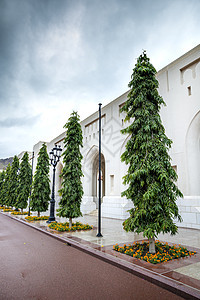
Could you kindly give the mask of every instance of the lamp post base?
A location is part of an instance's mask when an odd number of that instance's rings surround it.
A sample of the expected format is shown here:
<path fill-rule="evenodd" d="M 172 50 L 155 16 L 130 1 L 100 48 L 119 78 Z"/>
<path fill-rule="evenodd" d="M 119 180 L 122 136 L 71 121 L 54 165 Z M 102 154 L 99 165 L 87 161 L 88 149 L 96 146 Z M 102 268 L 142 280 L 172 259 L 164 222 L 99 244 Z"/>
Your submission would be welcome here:
<path fill-rule="evenodd" d="M 56 217 L 49 217 L 48 221 L 45 223 L 49 223 L 54 222 L 56 221 L 55 218 Z"/>
<path fill-rule="evenodd" d="M 100 233 L 99 233 L 95 236 L 98 237 L 102 237 L 104 236 Z"/>

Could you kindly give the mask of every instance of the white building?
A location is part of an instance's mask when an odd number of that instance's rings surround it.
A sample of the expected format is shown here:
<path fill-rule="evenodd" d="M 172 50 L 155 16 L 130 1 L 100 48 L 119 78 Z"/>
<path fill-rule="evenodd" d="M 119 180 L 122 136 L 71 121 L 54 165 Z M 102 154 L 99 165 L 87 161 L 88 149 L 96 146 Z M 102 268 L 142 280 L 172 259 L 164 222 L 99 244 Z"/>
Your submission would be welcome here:
<path fill-rule="evenodd" d="M 184 195 L 184 199 L 178 199 L 177 203 L 183 220 L 180 226 L 195 228 L 200 228 L 200 44 L 198 46 L 168 65 L 157 73 L 157 78 L 159 82 L 159 92 L 168 106 L 162 108 L 161 113 L 161 117 L 168 137 L 174 141 L 170 153 L 172 160 L 172 164 L 178 175 L 178 186 Z M 121 198 L 121 193 L 125 188 L 122 183 L 122 178 L 127 170 L 125 164 L 121 162 L 120 157 L 124 151 L 127 139 L 128 138 L 120 133 L 121 129 L 128 125 L 124 123 L 125 114 L 120 113 L 120 108 L 126 100 L 128 91 L 102 108 L 102 207 L 102 216 L 106 217 L 123 219 L 129 216 L 127 210 L 132 207 L 132 202 L 124 198 Z M 81 208 L 83 213 L 88 213 L 96 209 L 98 184 L 98 111 L 81 122 L 83 134 L 83 168 L 84 176 L 83 181 L 84 195 Z M 61 159 L 56 169 L 56 203 L 58 207 L 59 196 L 57 192 L 61 186 L 61 179 L 59 176 L 63 167 Z M 46 144 L 49 152 L 53 148 L 54 144 L 59 144 L 63 149 L 63 140 L 65 136 L 65 132 Z M 35 159 L 34 162 L 34 170 L 36 166 L 37 155 L 42 144 L 42 141 L 34 146 Z"/>

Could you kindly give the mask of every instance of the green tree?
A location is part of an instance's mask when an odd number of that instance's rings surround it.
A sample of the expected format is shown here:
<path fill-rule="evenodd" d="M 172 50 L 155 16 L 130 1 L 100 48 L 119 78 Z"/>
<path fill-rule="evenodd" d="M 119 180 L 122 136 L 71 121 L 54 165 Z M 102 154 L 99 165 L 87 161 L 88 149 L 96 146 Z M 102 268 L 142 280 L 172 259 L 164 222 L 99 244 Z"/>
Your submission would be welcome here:
<path fill-rule="evenodd" d="M 49 203 L 50 199 L 50 189 L 49 168 L 50 164 L 49 161 L 49 157 L 47 153 L 47 147 L 45 143 L 43 143 L 41 148 L 40 149 L 37 162 L 36 170 L 33 181 L 32 192 L 30 206 L 32 211 L 37 211 L 38 213 L 38 217 L 40 216 L 40 212 L 45 212 L 48 208 Z"/>
<path fill-rule="evenodd" d="M 150 243 L 149 251 L 155 254 L 155 237 L 160 233 L 170 233 L 173 235 L 177 233 L 177 227 L 173 220 L 177 218 L 181 222 L 181 217 L 178 212 L 178 208 L 176 204 L 177 197 L 182 197 L 182 194 L 176 185 L 177 175 L 170 163 L 171 159 L 168 152 L 172 142 L 165 134 L 165 130 L 160 118 L 159 111 L 162 105 L 166 105 L 158 91 L 158 82 L 155 76 L 156 71 L 145 52 L 138 58 L 129 85 L 130 89 L 131 88 L 124 106 L 122 107 L 121 111 L 126 113 L 125 121 L 131 119 L 132 123 L 126 128 L 122 130 L 122 134 L 129 134 L 129 139 L 126 145 L 126 149 L 120 159 L 128 165 L 128 172 L 123 178 L 123 183 L 129 187 L 121 194 L 134 202 L 134 207 L 130 211 L 130 216 L 123 224 L 125 230 L 139 233 L 143 232 L 143 236 L 148 238 Z"/>
<path fill-rule="evenodd" d="M 29 194 L 30 194 L 31 178 L 31 167 L 28 160 L 29 160 L 29 157 L 27 152 L 25 152 L 22 158 L 22 160 L 20 166 L 19 180 L 18 191 L 18 195 L 16 205 L 15 205 L 16 207 L 21 209 L 21 211 L 27 207 Z"/>
<path fill-rule="evenodd" d="M 10 175 L 7 192 L 7 196 L 8 206 L 14 207 L 16 204 L 18 193 L 18 178 L 19 164 L 19 160 L 17 156 L 15 155 L 13 159 L 12 165 L 11 166 Z"/>
<path fill-rule="evenodd" d="M 3 206 L 4 204 L 4 199 L 5 201 L 4 196 L 4 184 L 6 173 L 4 169 L 0 174 L 0 205 Z"/>
<path fill-rule="evenodd" d="M 83 138 L 79 115 L 75 112 L 73 112 L 67 123 L 63 127 L 67 129 L 66 136 L 64 140 L 65 151 L 62 153 L 64 166 L 62 170 L 61 176 L 63 179 L 62 183 L 62 187 L 60 191 L 61 195 L 61 199 L 59 203 L 58 216 L 69 218 L 69 226 L 72 227 L 72 218 L 76 218 L 82 215 L 80 208 L 83 194 L 83 189 L 81 179 L 83 175 L 81 162 L 82 158 L 83 158 L 79 147 L 83 147 L 82 142 Z"/>
<path fill-rule="evenodd" d="M 2 196 L 1 194 L 2 200 L 2 204 L 6 206 L 9 206 L 8 199 L 8 187 L 10 179 L 11 166 L 10 163 L 9 163 L 6 169 L 5 174 L 5 178 L 2 191 Z"/>

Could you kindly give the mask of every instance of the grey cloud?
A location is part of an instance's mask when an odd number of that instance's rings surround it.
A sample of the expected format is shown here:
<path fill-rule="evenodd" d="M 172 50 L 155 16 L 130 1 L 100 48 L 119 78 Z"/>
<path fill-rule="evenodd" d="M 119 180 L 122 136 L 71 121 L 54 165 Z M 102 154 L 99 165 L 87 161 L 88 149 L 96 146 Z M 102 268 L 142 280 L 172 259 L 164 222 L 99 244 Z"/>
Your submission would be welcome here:
<path fill-rule="evenodd" d="M 31 107 L 28 102 L 32 100 L 37 107 L 35 114 L 40 113 L 40 105 L 39 101 L 43 101 L 41 107 L 51 104 L 55 99 L 66 100 L 66 105 L 72 98 L 74 102 L 84 101 L 82 98 L 92 102 L 114 97 L 113 94 L 118 95 L 126 90 L 136 58 L 144 48 L 152 53 L 161 53 L 164 46 L 169 45 L 169 55 L 173 52 L 177 59 L 177 51 L 181 46 L 181 41 L 186 40 L 184 27 L 190 28 L 191 24 L 190 20 L 195 20 L 194 29 L 199 28 L 199 14 L 200 4 L 199 0 L 168 0 L 164 1 L 156 0 L 75 0 L 0 0 L 0 103 L 1 119 L 0 124 L 5 137 L 10 127 L 13 134 L 27 131 L 26 127 L 40 121 L 40 116 L 30 116 Z M 182 31 L 182 37 L 178 40 L 173 31 L 177 26 L 178 22 Z M 189 41 L 192 34 L 193 28 L 187 33 Z M 41 132 L 34 132 L 34 136 L 40 138 Z M 177 39 L 177 43 L 172 43 L 171 38 Z M 183 19 L 187 11 L 187 23 Z M 10 142 L 15 138 L 10 136 Z M 181 37 L 180 31 L 175 30 Z M 88 114 L 92 113 L 88 108 Z M 22 111 L 25 117 L 21 117 Z M 12 130 L 14 126 L 17 130 Z"/>
<path fill-rule="evenodd" d="M 44 76 L 38 75 L 37 77 L 37 74 L 33 74 L 31 77 L 29 82 L 33 90 L 37 93 L 41 94 L 46 92 L 46 93 L 48 92 L 51 81 L 52 81 L 51 78 L 46 77 L 43 75 Z"/>
<path fill-rule="evenodd" d="M 39 121 L 40 117 L 39 114 L 38 116 L 28 117 L 12 118 L 7 118 L 3 120 L 0 121 L 0 127 L 5 128 L 15 127 L 30 126 L 35 124 Z"/>
<path fill-rule="evenodd" d="M 58 6 L 58 2 L 54 0 L 42 0 L 44 1 L 36 0 L 32 1 L 22 0 L 1 0 L 0 3 L 0 77 L 1 85 L 10 93 L 17 84 L 17 80 L 26 82 L 29 76 L 35 77 L 34 73 L 35 69 L 31 67 L 37 65 L 38 70 L 37 75 L 38 79 L 43 72 L 42 67 L 38 61 L 38 58 L 35 53 L 35 49 L 38 44 L 42 43 L 46 33 L 55 24 L 63 22 L 67 12 L 65 8 L 68 4 L 68 1 L 60 0 Z M 33 83 L 33 89 L 37 88 L 37 84 Z M 44 82 L 45 78 L 41 78 L 41 82 Z M 0 101 L 4 101 L 2 94 Z M 41 88 L 41 83 L 38 87 Z"/>
<path fill-rule="evenodd" d="M 140 1 L 123 1 L 123 5 L 118 1 L 111 0 L 103 1 L 73 1 L 59 0 L 59 6 L 57 0 L 36 0 L 32 1 L 22 0 L 1 1 L 0 38 L 3 42 L 0 47 L 0 79 L 10 96 L 5 98 L 13 99 L 11 94 L 15 90 L 16 98 L 19 100 L 17 93 L 17 80 L 23 82 L 32 89 L 35 93 L 48 93 L 48 90 L 56 83 L 56 79 L 52 75 L 59 57 L 55 57 L 55 64 L 51 67 L 50 61 L 45 61 L 38 57 L 37 49 L 39 45 L 43 45 L 47 33 L 55 28 L 63 28 L 72 24 L 80 30 L 85 54 L 81 57 L 77 57 L 76 61 L 72 63 L 72 59 L 66 66 L 66 78 L 68 74 L 68 67 L 76 70 L 75 77 L 70 80 L 70 88 L 72 89 L 79 82 L 83 85 L 90 83 L 94 86 L 97 79 L 100 89 L 108 87 L 111 74 L 110 70 L 113 70 L 112 76 L 114 80 L 121 63 L 126 64 L 129 53 L 134 51 L 136 36 L 140 33 L 140 39 L 144 38 L 143 29 L 148 18 L 146 6 L 150 6 L 149 1 L 144 1 L 143 8 Z M 96 66 L 95 69 L 88 72 L 88 66 L 94 62 Z M 160 8 L 162 1 L 155 1 L 155 7 L 157 11 Z M 140 22 L 139 17 L 140 10 L 142 10 L 142 16 L 145 22 Z M 77 10 L 81 6 L 82 14 L 77 16 Z M 5 79 L 5 73 L 10 80 Z M 57 55 L 59 56 L 59 49 L 57 49 Z M 83 71 L 85 74 L 84 79 L 82 75 Z M 58 76 L 63 76 L 59 73 L 58 69 Z M 0 95 L 3 102 L 4 97 Z"/>

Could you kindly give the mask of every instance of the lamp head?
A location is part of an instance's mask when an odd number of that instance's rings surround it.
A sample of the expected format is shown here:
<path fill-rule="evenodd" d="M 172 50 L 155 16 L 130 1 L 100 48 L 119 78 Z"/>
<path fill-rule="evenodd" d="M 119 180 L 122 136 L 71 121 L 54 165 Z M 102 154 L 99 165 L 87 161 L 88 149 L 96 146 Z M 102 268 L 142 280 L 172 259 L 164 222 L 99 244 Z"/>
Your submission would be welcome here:
<path fill-rule="evenodd" d="M 53 159 L 54 152 L 52 151 L 49 153 L 50 157 L 51 162 Z"/>
<path fill-rule="evenodd" d="M 60 144 L 57 149 L 57 151 L 58 161 L 60 159 L 62 150 Z"/>

